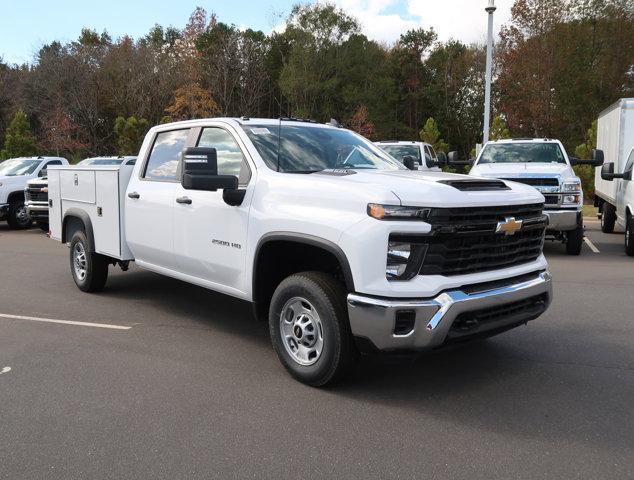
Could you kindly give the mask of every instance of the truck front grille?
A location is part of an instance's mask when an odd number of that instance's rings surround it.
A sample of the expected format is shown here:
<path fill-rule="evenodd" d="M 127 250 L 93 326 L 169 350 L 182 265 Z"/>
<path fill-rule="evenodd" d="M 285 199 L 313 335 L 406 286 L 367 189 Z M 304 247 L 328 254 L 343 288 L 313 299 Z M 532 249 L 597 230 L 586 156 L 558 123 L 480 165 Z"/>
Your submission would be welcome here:
<path fill-rule="evenodd" d="M 536 260 L 542 252 L 547 218 L 542 212 L 543 204 L 531 204 L 529 205 L 447 209 L 433 209 L 427 220 L 432 226 L 431 234 L 424 235 L 408 235 L 392 234 L 389 241 L 404 242 L 425 245 L 426 251 L 418 275 L 434 275 L 453 276 L 511 267 Z M 522 228 L 513 234 L 496 233 L 499 221 L 503 223 L 511 218 L 522 222 Z"/>
<path fill-rule="evenodd" d="M 550 178 L 528 177 L 524 178 L 520 177 L 521 178 L 504 178 L 503 180 L 513 181 L 515 182 L 522 183 L 528 185 L 537 187 L 542 186 L 559 186 L 559 182 L 557 178 Z"/>
<path fill-rule="evenodd" d="M 26 191 L 26 201 L 37 201 L 48 202 L 48 192 L 41 192 L 42 186 L 29 186 Z"/>

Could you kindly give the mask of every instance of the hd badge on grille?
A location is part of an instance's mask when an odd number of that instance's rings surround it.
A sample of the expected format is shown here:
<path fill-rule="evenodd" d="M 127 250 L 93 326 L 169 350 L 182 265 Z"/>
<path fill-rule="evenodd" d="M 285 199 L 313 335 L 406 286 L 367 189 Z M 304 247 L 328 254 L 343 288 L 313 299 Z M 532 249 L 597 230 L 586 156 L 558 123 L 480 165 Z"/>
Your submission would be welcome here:
<path fill-rule="evenodd" d="M 503 233 L 506 235 L 513 235 L 522 229 L 523 220 L 517 220 L 513 217 L 505 217 L 504 221 L 498 221 L 495 232 L 498 233 Z"/>

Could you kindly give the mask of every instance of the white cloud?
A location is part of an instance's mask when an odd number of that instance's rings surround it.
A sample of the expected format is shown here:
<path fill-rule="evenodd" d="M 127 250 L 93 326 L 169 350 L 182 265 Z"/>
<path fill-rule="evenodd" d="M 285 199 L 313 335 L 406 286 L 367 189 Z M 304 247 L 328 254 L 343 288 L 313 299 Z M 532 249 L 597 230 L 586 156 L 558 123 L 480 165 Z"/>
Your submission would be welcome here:
<path fill-rule="evenodd" d="M 364 32 L 368 37 L 381 42 L 392 43 L 399 39 L 400 34 L 410 29 L 422 27 L 427 29 L 433 27 L 442 41 L 452 38 L 468 43 L 475 42 L 484 43 L 486 39 L 487 19 L 484 9 L 489 0 L 406 0 L 334 0 L 335 3 L 360 21 Z M 497 35 L 502 24 L 507 23 L 511 16 L 510 11 L 514 0 L 496 0 L 497 9 L 494 15 L 494 30 Z"/>

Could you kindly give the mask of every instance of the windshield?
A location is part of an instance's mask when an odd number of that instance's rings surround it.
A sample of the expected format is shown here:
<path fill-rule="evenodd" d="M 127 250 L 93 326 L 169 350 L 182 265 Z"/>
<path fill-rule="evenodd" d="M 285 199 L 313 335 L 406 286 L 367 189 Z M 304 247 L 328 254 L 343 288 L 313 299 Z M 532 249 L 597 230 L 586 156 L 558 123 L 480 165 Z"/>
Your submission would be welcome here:
<path fill-rule="evenodd" d="M 40 159 L 10 159 L 0 163 L 0 175 L 5 176 L 13 176 L 30 175 L 36 170 L 41 161 Z"/>
<path fill-rule="evenodd" d="M 398 160 L 402 162 L 405 156 L 410 156 L 414 158 L 414 160 L 420 164 L 422 164 L 421 151 L 418 145 L 386 145 L 378 144 L 377 146 L 390 155 Z"/>
<path fill-rule="evenodd" d="M 91 158 L 80 161 L 77 165 L 92 165 L 99 166 L 120 165 L 123 161 L 123 159 L 115 158 Z"/>
<path fill-rule="evenodd" d="M 477 164 L 496 163 L 566 163 L 563 153 L 557 143 L 510 143 L 508 144 L 488 144 L 484 149 Z"/>
<path fill-rule="evenodd" d="M 364 169 L 397 170 L 406 168 L 365 139 L 349 130 L 324 127 L 281 124 L 281 136 L 278 139 L 278 125 L 253 125 L 242 127 L 269 168 L 289 173 L 311 173 L 328 169 Z"/>

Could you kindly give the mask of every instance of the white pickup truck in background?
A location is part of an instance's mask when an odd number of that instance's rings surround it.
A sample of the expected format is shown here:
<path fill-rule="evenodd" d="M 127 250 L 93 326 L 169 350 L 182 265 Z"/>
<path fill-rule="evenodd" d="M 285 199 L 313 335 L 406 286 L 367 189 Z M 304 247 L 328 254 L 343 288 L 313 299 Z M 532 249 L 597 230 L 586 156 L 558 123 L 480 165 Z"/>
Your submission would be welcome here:
<path fill-rule="evenodd" d="M 616 223 L 626 231 L 625 242 L 628 255 L 634 255 L 634 247 L 632 237 L 634 229 L 634 194 L 632 182 L 632 174 L 634 159 L 634 97 L 620 100 L 602 112 L 599 116 L 597 123 L 597 148 L 601 148 L 605 153 L 606 162 L 601 171 L 595 172 L 595 204 L 599 209 L 602 231 L 606 233 L 612 233 Z"/>
<path fill-rule="evenodd" d="M 545 201 L 544 212 L 548 215 L 549 221 L 547 233 L 552 239 L 559 240 L 565 244 L 566 252 L 571 255 L 580 255 L 584 236 L 583 217 L 583 194 L 581 180 L 576 175 L 572 167 L 578 164 L 589 164 L 599 167 L 603 162 L 603 154 L 600 150 L 593 152 L 593 160 L 581 160 L 568 156 L 564 147 L 559 140 L 539 138 L 533 139 L 507 139 L 487 142 L 475 160 L 469 174 L 477 177 L 496 178 L 527 184 L 538 190 L 544 195 Z M 455 162 L 456 152 L 450 152 L 449 164 L 462 162 Z"/>
<path fill-rule="evenodd" d="M 257 318 L 268 319 L 272 343 L 284 367 L 299 380 L 312 385 L 325 385 L 344 374 L 364 350 L 405 351 L 430 349 L 502 332 L 536 318 L 546 310 L 552 299 L 551 279 L 542 250 L 547 219 L 543 212 L 543 196 L 533 188 L 521 184 L 436 172 L 410 171 L 361 136 L 342 128 L 305 121 L 242 118 L 195 120 L 152 127 L 145 138 L 136 165 L 63 167 L 49 170 L 50 220 L 51 238 L 70 245 L 70 270 L 76 285 L 84 291 L 100 291 L 106 283 L 109 265 L 136 262 L 140 267 L 252 302 Z"/>
<path fill-rule="evenodd" d="M 441 171 L 447 161 L 446 156 L 442 151 L 437 155 L 432 145 L 424 142 L 412 141 L 379 141 L 374 143 L 384 151 L 402 163 L 407 167 L 412 170 Z"/>
<path fill-rule="evenodd" d="M 47 167 L 55 165 L 68 165 L 68 161 L 64 158 L 58 157 L 23 157 L 4 160 L 0 164 L 0 220 L 6 220 L 10 228 L 19 229 L 31 227 L 32 221 L 28 214 L 25 204 L 25 189 L 30 179 L 46 177 Z"/>

